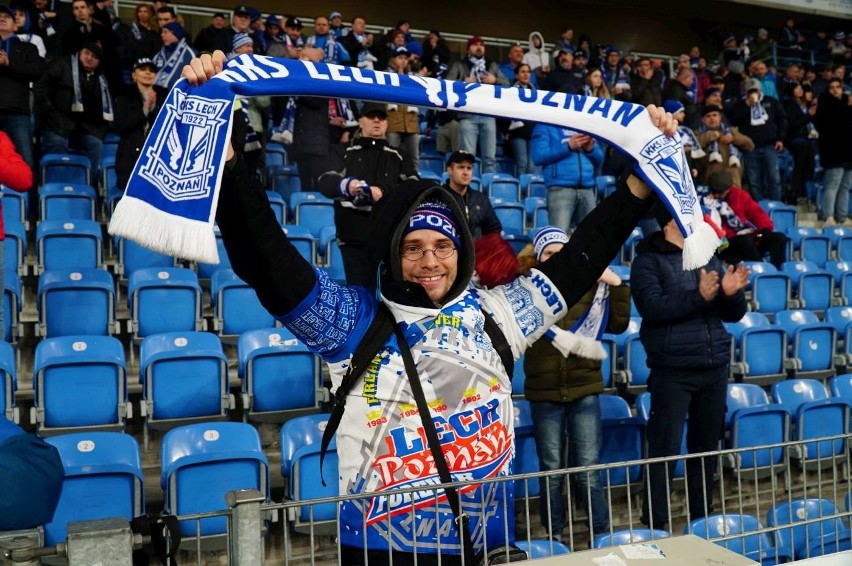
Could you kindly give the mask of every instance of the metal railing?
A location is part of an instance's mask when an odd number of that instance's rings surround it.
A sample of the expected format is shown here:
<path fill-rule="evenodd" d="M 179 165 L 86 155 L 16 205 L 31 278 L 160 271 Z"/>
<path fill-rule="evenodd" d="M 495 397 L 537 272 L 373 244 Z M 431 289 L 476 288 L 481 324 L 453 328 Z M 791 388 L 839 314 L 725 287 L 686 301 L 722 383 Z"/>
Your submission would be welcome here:
<path fill-rule="evenodd" d="M 713 501 L 703 503 L 715 513 L 735 517 L 754 516 L 760 524 L 744 534 L 730 531 L 693 533 L 743 553 L 746 541 L 755 551 L 781 562 L 795 550 L 778 546 L 792 526 L 783 524 L 769 525 L 768 516 L 779 505 L 802 499 L 828 500 L 836 510 L 816 516 L 796 516 L 794 527 L 805 527 L 814 541 L 805 549 L 796 549 L 796 559 L 833 552 L 838 548 L 849 548 L 849 522 L 852 512 L 852 483 L 850 477 L 852 433 L 842 435 L 684 456 L 637 460 L 544 472 L 521 474 L 484 481 L 471 480 L 454 484 L 456 488 L 493 483 L 507 495 L 515 493 L 514 508 L 508 509 L 512 497 L 503 497 L 502 534 L 527 547 L 535 540 L 548 539 L 549 519 L 541 520 L 541 496 L 531 496 L 540 486 L 540 494 L 548 493 L 549 483 L 563 478 L 570 487 L 582 474 L 603 474 L 602 484 L 608 509 L 608 535 L 624 530 L 637 534 L 645 526 L 640 523 L 642 493 L 649 487 L 649 465 L 684 463 L 684 477 L 666 477 L 669 494 L 665 515 L 670 534 L 677 535 L 688 529 L 689 500 L 685 490 L 691 480 L 686 462 L 697 459 L 714 467 Z M 225 531 L 200 537 L 184 534 L 177 563 L 202 565 L 213 564 L 251 565 L 264 564 L 338 564 L 340 532 L 339 504 L 387 498 L 389 493 L 349 495 L 301 501 L 264 502 L 264 495 L 251 489 L 227 493 L 227 510 L 178 516 L 186 533 L 200 533 L 204 519 L 225 518 Z M 17 537 L 0 532 L 0 565 L 5 555 L 10 564 L 37 564 L 38 558 L 51 555 L 70 556 L 69 566 L 83 566 L 91 558 L 124 551 L 130 564 L 130 553 L 147 542 L 117 521 L 70 523 L 67 542 L 56 547 L 41 548 L 35 535 L 28 548 L 8 542 Z M 574 552 L 593 546 L 592 520 L 580 502 L 591 495 L 569 488 L 563 493 L 567 520 L 562 542 Z M 779 449 L 784 453 L 783 464 L 768 471 L 735 466 L 747 455 L 754 461 L 760 454 Z M 843 442 L 842 454 L 803 460 L 807 445 L 816 442 Z M 641 470 L 640 480 L 615 486 L 611 478 L 636 466 Z M 431 492 L 437 506 L 439 485 L 394 490 L 393 495 Z M 330 505 L 335 510 L 330 518 L 319 521 L 320 513 L 327 513 Z M 411 518 L 433 507 L 415 509 L 412 504 Z M 546 542 L 554 553 L 561 547 L 555 542 Z M 840 523 L 846 530 L 834 529 Z"/>

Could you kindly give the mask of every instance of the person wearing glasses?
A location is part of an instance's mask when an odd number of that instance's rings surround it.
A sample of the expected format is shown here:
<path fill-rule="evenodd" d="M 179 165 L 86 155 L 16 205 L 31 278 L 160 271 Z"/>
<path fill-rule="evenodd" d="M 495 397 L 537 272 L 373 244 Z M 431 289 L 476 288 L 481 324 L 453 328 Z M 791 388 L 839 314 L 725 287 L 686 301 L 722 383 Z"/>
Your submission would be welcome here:
<path fill-rule="evenodd" d="M 402 336 L 388 335 L 372 363 L 345 396 L 345 408 L 336 435 L 339 493 L 353 496 L 340 504 L 340 564 L 461 564 L 462 550 L 452 511 L 444 493 L 427 487 L 440 483 L 419 413 L 410 409 L 413 398 L 398 340 L 408 345 L 453 478 L 483 481 L 460 494 L 475 552 L 513 542 L 508 527 L 514 520 L 513 488 L 484 480 L 509 475 L 514 448 L 514 421 L 509 374 L 485 327 L 486 313 L 497 323 L 515 360 L 580 299 L 603 272 L 646 210 L 650 189 L 634 175 L 620 179 L 619 189 L 585 219 L 564 248 L 527 275 L 488 290 L 470 287 L 474 266 L 474 243 L 456 196 L 430 181 L 407 180 L 383 192 L 370 185 L 374 204 L 363 225 L 364 255 L 379 281 L 376 293 L 362 286 L 341 285 L 304 259 L 289 241 L 272 212 L 262 185 L 246 166 L 243 157 L 228 146 L 216 217 L 233 270 L 255 290 L 262 305 L 327 364 L 335 392 L 380 308 L 387 308 Z M 222 70 L 225 57 L 220 52 L 194 59 L 182 72 L 191 84 L 200 84 Z M 650 117 L 670 137 L 678 126 L 670 114 L 651 106 Z M 336 181 L 344 199 L 355 195 L 350 170 Z M 402 496 L 397 489 L 406 486 L 424 486 L 412 495 Z M 369 118 L 371 105 L 362 112 Z"/>

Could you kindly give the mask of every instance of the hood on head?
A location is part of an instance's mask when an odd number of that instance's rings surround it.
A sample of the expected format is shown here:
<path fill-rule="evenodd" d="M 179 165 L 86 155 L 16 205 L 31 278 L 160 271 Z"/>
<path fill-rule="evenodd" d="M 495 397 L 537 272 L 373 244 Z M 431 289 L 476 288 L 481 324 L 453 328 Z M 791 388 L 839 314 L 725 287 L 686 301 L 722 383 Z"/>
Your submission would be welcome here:
<path fill-rule="evenodd" d="M 542 34 L 538 31 L 534 31 L 529 34 L 528 41 L 528 48 L 531 50 L 543 50 L 545 45 L 544 38 Z M 533 38 L 537 36 L 541 42 L 541 47 L 538 48 L 534 46 Z"/>
<path fill-rule="evenodd" d="M 404 182 L 388 192 L 374 204 L 370 219 L 371 227 L 366 244 L 373 264 L 379 265 L 379 274 L 382 294 L 392 301 L 408 305 L 434 308 L 434 304 L 429 298 L 422 286 L 402 280 L 402 268 L 399 250 L 404 231 L 414 210 L 425 201 L 438 201 L 450 208 L 458 221 L 458 229 L 461 245 L 458 251 L 458 266 L 456 279 L 445 298 L 444 303 L 451 301 L 466 289 L 474 271 L 474 252 L 473 239 L 466 221 L 466 215 L 451 192 L 431 181 L 414 180 Z"/>

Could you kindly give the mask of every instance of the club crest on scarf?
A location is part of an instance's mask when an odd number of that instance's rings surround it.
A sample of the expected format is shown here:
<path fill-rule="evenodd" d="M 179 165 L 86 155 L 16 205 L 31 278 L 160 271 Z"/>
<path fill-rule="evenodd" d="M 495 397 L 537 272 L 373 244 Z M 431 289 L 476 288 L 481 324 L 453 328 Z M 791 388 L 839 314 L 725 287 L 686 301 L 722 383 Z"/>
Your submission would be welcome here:
<path fill-rule="evenodd" d="M 227 123 L 223 115 L 230 105 L 225 101 L 187 95 L 180 91 L 176 91 L 175 103 L 168 103 L 164 109 L 167 115 L 160 132 L 170 132 L 156 138 L 156 144 L 148 149 L 145 162 L 137 173 L 155 186 L 171 202 L 208 198 L 214 188 L 211 179 L 214 175 L 213 152 L 210 148 L 216 147 L 217 138 L 224 130 L 220 127 Z M 189 131 L 185 136 L 178 130 Z M 185 144 L 180 139 L 187 140 Z"/>
<path fill-rule="evenodd" d="M 655 169 L 671 191 L 671 201 L 677 203 L 682 214 L 687 215 L 694 214 L 697 201 L 689 167 L 679 137 L 669 138 L 661 134 L 642 147 L 640 154 Z"/>

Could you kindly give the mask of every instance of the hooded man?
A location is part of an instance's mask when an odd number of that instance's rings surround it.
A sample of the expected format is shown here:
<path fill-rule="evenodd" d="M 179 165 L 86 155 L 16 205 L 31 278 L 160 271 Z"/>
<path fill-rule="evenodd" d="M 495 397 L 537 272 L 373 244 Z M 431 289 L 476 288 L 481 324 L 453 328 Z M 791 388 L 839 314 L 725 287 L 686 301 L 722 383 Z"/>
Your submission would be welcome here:
<path fill-rule="evenodd" d="M 469 287 L 474 268 L 473 241 L 456 198 L 450 192 L 427 181 L 406 181 L 376 202 L 368 226 L 367 253 L 377 260 L 378 294 L 357 286 L 342 286 L 305 260 L 288 240 L 269 205 L 263 187 L 229 145 L 216 216 L 234 271 L 252 286 L 264 307 L 328 364 L 334 390 L 338 388 L 354 354 L 380 308 L 388 308 L 401 337 L 389 336 L 379 351 L 380 361 L 342 397 L 345 407 L 336 438 L 340 492 L 354 495 L 340 506 L 341 564 L 362 564 L 366 556 L 369 564 L 403 564 L 460 563 L 461 546 L 452 511 L 443 493 L 429 493 L 417 502 L 404 498 L 388 498 L 402 484 L 433 485 L 440 479 L 428 462 L 432 455 L 421 435 L 425 434 L 420 415 L 408 416 L 404 409 L 414 397 L 399 348 L 400 339 L 408 344 L 435 423 L 441 425 L 442 450 L 455 456 L 449 465 L 456 478 L 484 479 L 509 475 L 513 450 L 513 412 L 508 371 L 485 329 L 485 312 L 499 326 L 515 360 L 585 293 L 617 253 L 645 209 L 650 189 L 634 175 L 620 181 L 618 190 L 587 217 L 564 249 L 526 276 L 486 291 Z M 485 484 L 460 494 L 475 552 L 510 542 L 511 534 L 503 526 L 514 519 L 512 490 Z M 202 83 L 223 69 L 224 53 L 195 59 L 183 72 L 191 84 Z M 651 119 L 669 136 L 675 131 L 671 117 L 652 108 Z M 412 512 L 415 502 L 423 506 L 418 513 L 430 511 L 437 520 L 418 523 Z"/>

